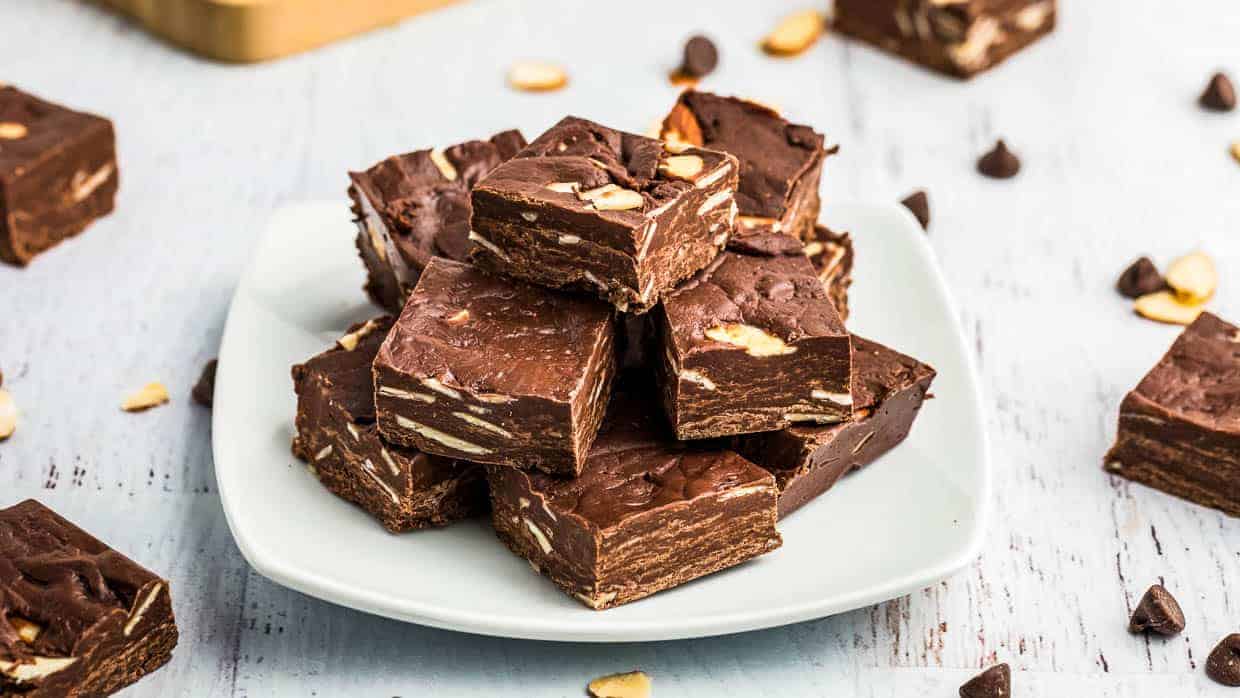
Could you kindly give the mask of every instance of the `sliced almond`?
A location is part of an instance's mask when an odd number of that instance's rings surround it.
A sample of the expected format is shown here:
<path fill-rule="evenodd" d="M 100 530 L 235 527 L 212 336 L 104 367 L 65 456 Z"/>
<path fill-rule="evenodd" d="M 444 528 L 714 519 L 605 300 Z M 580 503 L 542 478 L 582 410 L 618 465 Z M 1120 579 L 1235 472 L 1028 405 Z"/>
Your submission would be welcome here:
<path fill-rule="evenodd" d="M 39 625 L 25 619 L 17 617 L 11 617 L 8 621 L 17 633 L 19 638 L 26 644 L 33 644 L 37 639 L 42 629 Z"/>
<path fill-rule="evenodd" d="M 467 323 L 470 319 L 470 313 L 468 309 L 463 309 L 444 319 L 449 325 L 459 325 Z"/>
<path fill-rule="evenodd" d="M 430 158 L 446 179 L 450 181 L 455 181 L 458 175 L 456 169 L 448 159 L 442 150 L 438 149 L 433 149 L 430 153 Z"/>
<path fill-rule="evenodd" d="M 511 66 L 508 73 L 508 82 L 513 88 L 524 91 L 551 91 L 564 87 L 568 81 L 568 75 L 562 67 L 556 64 L 537 61 L 520 61 Z"/>
<path fill-rule="evenodd" d="M 597 210 L 603 211 L 612 210 L 630 210 L 640 208 L 644 205 L 644 201 L 640 193 L 613 184 L 609 184 L 599 188 L 578 193 L 578 197 L 589 202 Z"/>
<path fill-rule="evenodd" d="M 825 24 L 824 16 L 814 10 L 804 10 L 785 17 L 763 41 L 762 46 L 766 52 L 774 55 L 787 56 L 797 55 L 812 46 L 822 34 Z"/>
<path fill-rule="evenodd" d="M 369 320 L 356 330 L 346 334 L 339 338 L 337 342 L 340 346 L 347 351 L 352 351 L 357 347 L 361 340 L 371 333 L 378 325 L 375 320 Z"/>
<path fill-rule="evenodd" d="M 1171 324 L 1187 325 L 1196 320 L 1204 308 L 1204 304 L 1196 304 L 1186 303 L 1178 299 L 1176 295 L 1169 291 L 1160 291 L 1139 297 L 1134 304 L 1134 310 L 1143 317 L 1160 322 Z"/>
<path fill-rule="evenodd" d="M 5 440 L 15 432 L 17 420 L 17 408 L 10 394 L 6 390 L 0 389 L 0 441 Z"/>
<path fill-rule="evenodd" d="M 126 398 L 121 405 L 123 410 L 133 412 L 146 410 L 169 402 L 169 394 L 165 386 L 158 382 L 153 382 L 146 385 L 140 390 Z"/>
<path fill-rule="evenodd" d="M 24 138 L 28 133 L 28 128 L 23 124 L 16 122 L 0 122 L 0 139 L 13 140 Z"/>
<path fill-rule="evenodd" d="M 693 180 L 704 169 L 704 162 L 701 157 L 694 155 L 674 155 L 666 159 L 658 168 L 663 172 L 672 177 L 688 180 Z"/>
<path fill-rule="evenodd" d="M 760 328 L 745 324 L 737 323 L 726 323 L 708 328 L 704 333 L 709 339 L 742 348 L 751 356 L 760 358 L 795 353 L 798 348 L 786 344 L 784 340 Z"/>
<path fill-rule="evenodd" d="M 1211 298 L 1217 288 L 1218 278 L 1213 260 L 1204 253 L 1195 252 L 1175 260 L 1168 268 L 1165 277 L 1167 284 L 1181 300 L 1191 304 L 1203 303 Z"/>
<path fill-rule="evenodd" d="M 1232 143 L 1230 147 L 1230 152 L 1234 159 L 1240 164 L 1240 139 Z"/>
<path fill-rule="evenodd" d="M 580 187 L 579 183 L 575 182 L 552 182 L 545 188 L 560 193 L 575 193 Z"/>
<path fill-rule="evenodd" d="M 588 684 L 589 694 L 595 698 L 648 698 L 651 694 L 651 681 L 648 675 L 641 671 L 632 672 L 610 675 L 597 678 Z"/>

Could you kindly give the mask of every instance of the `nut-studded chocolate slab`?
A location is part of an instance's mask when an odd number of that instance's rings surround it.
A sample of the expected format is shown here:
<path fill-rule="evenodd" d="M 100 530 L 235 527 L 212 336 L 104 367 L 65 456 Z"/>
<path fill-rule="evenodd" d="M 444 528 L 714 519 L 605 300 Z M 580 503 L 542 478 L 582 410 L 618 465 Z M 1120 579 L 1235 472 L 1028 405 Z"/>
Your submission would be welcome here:
<path fill-rule="evenodd" d="M 830 489 L 844 475 L 871 463 L 903 441 L 907 436 L 936 374 L 932 367 L 877 343 L 854 335 L 852 384 L 853 416 L 845 423 L 823 426 L 796 426 L 779 431 L 746 435 L 738 439 L 738 452 L 773 473 L 780 489 L 779 514 L 783 517 Z"/>
<path fill-rule="evenodd" d="M 811 262 L 803 255 L 755 256 L 729 251 L 665 299 L 656 318 L 662 349 L 659 367 L 663 402 L 678 439 L 700 439 L 782 429 L 798 423 L 840 423 L 852 413 L 850 339 Z"/>
<path fill-rule="evenodd" d="M 469 265 L 435 257 L 424 271 L 401 316 L 381 346 L 374 363 L 378 425 L 385 439 L 435 454 L 478 462 L 533 468 L 560 474 L 578 474 L 604 412 L 615 365 L 615 330 L 611 308 L 589 297 L 574 296 L 485 273 Z"/>
<path fill-rule="evenodd" d="M 1240 329 L 1205 311 L 1185 329 L 1164 357 L 1121 402 L 1117 440 L 1104 459 L 1107 471 L 1234 516 L 1240 516 Z"/>
<path fill-rule="evenodd" d="M 112 211 L 118 180 L 113 127 L 109 120 L 52 104 L 10 86 L 0 85 L 0 260 L 17 265 L 26 265 L 37 255 L 62 241 L 83 231 L 90 223 Z"/>
<path fill-rule="evenodd" d="M 358 230 L 356 245 L 367 271 L 365 289 L 374 302 L 397 315 L 422 271 L 434 255 L 463 261 L 467 255 L 470 214 L 470 192 L 480 179 L 527 144 L 518 130 L 499 132 L 487 141 L 472 140 L 442 149 L 428 149 L 390 157 L 364 171 L 350 173 L 351 185 L 348 190 Z"/>
<path fill-rule="evenodd" d="M 777 488 L 770 474 L 731 451 L 714 448 L 698 449 L 675 441 L 650 405 L 653 399 L 641 376 L 625 375 L 618 382 L 627 387 L 614 395 L 606 422 L 579 478 L 565 479 L 508 468 L 488 467 L 495 530 L 504 543 L 563 590 L 589 607 L 600 610 L 627 603 L 745 561 L 781 546 L 782 539 L 775 528 Z"/>
<path fill-rule="evenodd" d="M 0 512 L 0 695 L 33 698 L 59 698 L 65 696 L 100 696 L 112 694 L 162 666 L 171 658 L 178 636 L 167 582 L 111 548 L 36 501 L 27 500 Z"/>
<path fill-rule="evenodd" d="M 416 449 L 390 445 L 382 439 L 375 424 L 373 361 L 394 320 L 385 316 L 355 325 L 332 348 L 291 369 L 298 402 L 293 451 L 328 490 L 366 510 L 393 533 L 442 525 L 486 512 L 488 504 L 482 465 L 422 453 Z"/>
<path fill-rule="evenodd" d="M 969 78 L 994 66 L 1053 30 L 1057 13 L 1056 0 L 836 0 L 834 26 L 835 30 L 932 69 L 956 77 Z"/>
<path fill-rule="evenodd" d="M 807 126 L 790 123 L 769 107 L 742 99 L 689 90 L 682 93 L 663 123 L 661 137 L 675 147 L 689 145 L 724 151 L 737 157 L 740 164 L 739 188 L 736 195 L 739 217 L 733 239 L 773 232 L 798 239 L 808 235 L 818 217 L 820 207 L 819 186 L 824 158 L 836 150 L 824 150 L 824 137 Z"/>
<path fill-rule="evenodd" d="M 669 152 L 660 141 L 614 130 L 580 118 L 566 117 L 511 160 L 497 167 L 474 190 L 470 259 L 483 268 L 553 288 L 571 289 L 599 295 L 622 311 L 644 313 L 678 283 L 705 266 L 724 248 L 734 222 L 738 163 L 730 154 L 690 147 Z"/>

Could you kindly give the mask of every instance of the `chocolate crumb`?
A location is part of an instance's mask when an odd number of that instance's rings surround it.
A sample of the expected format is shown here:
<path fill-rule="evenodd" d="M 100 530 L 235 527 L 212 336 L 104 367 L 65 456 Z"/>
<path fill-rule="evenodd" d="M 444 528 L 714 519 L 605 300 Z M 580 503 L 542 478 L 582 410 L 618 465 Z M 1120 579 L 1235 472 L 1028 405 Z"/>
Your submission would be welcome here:
<path fill-rule="evenodd" d="M 1150 258 L 1143 256 L 1135 261 L 1122 272 L 1116 284 L 1117 291 L 1122 295 L 1129 298 L 1135 298 L 1162 290 L 1165 286 L 1165 281 Z"/>
<path fill-rule="evenodd" d="M 1134 633 L 1151 632 L 1166 636 L 1173 636 L 1184 630 L 1185 626 L 1184 614 L 1175 598 L 1161 585 L 1156 584 L 1149 588 L 1132 614 L 1129 625 L 1129 632 Z"/>
<path fill-rule="evenodd" d="M 990 668 L 969 681 L 960 687 L 959 692 L 960 698 L 1010 698 L 1010 666 L 1005 663 Z"/>
<path fill-rule="evenodd" d="M 1229 112 L 1236 108 L 1236 95 L 1234 87 L 1230 79 L 1223 73 L 1219 72 L 1213 75 L 1198 101 L 1201 107 L 1213 111 Z"/>
<path fill-rule="evenodd" d="M 930 222 L 930 210 L 928 196 L 926 190 L 917 190 L 902 200 L 901 203 L 910 210 L 922 226 L 923 230 L 927 230 Z"/>
<path fill-rule="evenodd" d="M 689 39 L 684 46 L 683 60 L 678 72 L 684 75 L 696 78 L 704 77 L 714 71 L 718 62 L 718 52 L 714 43 L 705 36 L 697 35 Z"/>
<path fill-rule="evenodd" d="M 1233 633 L 1224 638 L 1211 652 L 1206 663 L 1206 675 L 1216 682 L 1228 686 L 1240 686 L 1240 634 Z"/>
<path fill-rule="evenodd" d="M 212 359 L 204 366 L 199 379 L 193 388 L 191 394 L 193 400 L 200 405 L 210 408 L 213 406 L 213 397 L 215 385 L 215 378 L 218 361 L 217 359 Z"/>
<path fill-rule="evenodd" d="M 977 170 L 985 176 L 998 179 L 1007 179 L 1015 176 L 1021 170 L 1021 163 L 1018 157 L 1008 149 L 1003 139 L 999 139 L 992 150 L 981 157 L 977 162 Z"/>

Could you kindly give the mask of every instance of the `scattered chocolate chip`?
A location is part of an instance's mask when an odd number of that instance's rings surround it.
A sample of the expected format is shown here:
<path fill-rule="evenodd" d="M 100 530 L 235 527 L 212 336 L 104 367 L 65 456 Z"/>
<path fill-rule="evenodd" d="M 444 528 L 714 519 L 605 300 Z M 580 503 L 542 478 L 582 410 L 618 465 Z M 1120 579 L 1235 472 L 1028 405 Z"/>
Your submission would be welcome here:
<path fill-rule="evenodd" d="M 192 398 L 196 403 L 209 408 L 213 406 L 213 398 L 215 383 L 215 378 L 218 360 L 212 359 L 204 366 L 200 377 L 192 390 Z"/>
<path fill-rule="evenodd" d="M 1233 634 L 1224 638 L 1212 651 L 1207 659 L 1206 670 L 1207 676 L 1218 683 L 1228 686 L 1240 686 L 1240 634 Z"/>
<path fill-rule="evenodd" d="M 902 200 L 901 203 L 912 212 L 923 228 L 923 230 L 928 229 L 930 221 L 930 210 L 928 196 L 926 190 L 918 190 Z"/>
<path fill-rule="evenodd" d="M 718 52 L 714 43 L 705 36 L 698 35 L 689 39 L 685 45 L 683 59 L 679 72 L 687 76 L 698 78 L 704 77 L 714 71 L 718 62 Z"/>
<path fill-rule="evenodd" d="M 1185 617 L 1176 599 L 1161 585 L 1156 585 L 1150 587 L 1139 602 L 1130 619 L 1129 632 L 1134 633 L 1152 632 L 1165 636 L 1172 636 L 1181 632 L 1185 627 Z"/>
<path fill-rule="evenodd" d="M 1227 112 L 1236 108 L 1236 94 L 1233 84 L 1225 74 L 1220 72 L 1213 75 L 1198 101 L 1201 107 L 1209 110 Z"/>
<path fill-rule="evenodd" d="M 1009 150 L 1003 140 L 999 139 L 993 149 L 977 160 L 977 170 L 982 174 L 988 177 L 1000 179 L 1005 179 L 1013 177 L 1020 171 L 1021 163 L 1017 156 Z"/>
<path fill-rule="evenodd" d="M 960 698 L 1010 698 L 1010 667 L 1006 663 L 994 666 L 975 677 L 960 687 L 959 692 Z"/>
<path fill-rule="evenodd" d="M 1122 272 L 1116 284 L 1117 291 L 1122 295 L 1129 298 L 1135 298 L 1162 290 L 1165 286 L 1165 280 L 1151 260 L 1143 256 L 1135 261 Z"/>

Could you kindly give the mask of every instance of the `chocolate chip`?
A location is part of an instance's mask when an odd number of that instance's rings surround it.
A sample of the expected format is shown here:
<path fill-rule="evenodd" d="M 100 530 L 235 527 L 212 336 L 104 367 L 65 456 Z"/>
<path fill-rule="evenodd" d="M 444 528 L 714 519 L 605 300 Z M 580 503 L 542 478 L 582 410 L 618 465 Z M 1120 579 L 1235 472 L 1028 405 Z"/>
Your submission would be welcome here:
<path fill-rule="evenodd" d="M 987 670 L 969 681 L 960 687 L 959 692 L 960 698 L 1010 698 L 1010 667 L 1006 664 L 999 664 Z"/>
<path fill-rule="evenodd" d="M 1198 101 L 1203 108 L 1214 111 L 1232 111 L 1236 106 L 1236 94 L 1233 84 L 1225 74 L 1220 72 L 1213 75 Z"/>
<path fill-rule="evenodd" d="M 204 367 L 198 381 L 192 389 L 191 396 L 196 403 L 209 408 L 213 406 L 213 397 L 215 385 L 215 378 L 218 361 L 212 358 Z"/>
<path fill-rule="evenodd" d="M 1005 179 L 1013 177 L 1020 171 L 1021 165 L 1020 161 L 1015 154 L 1010 151 L 1003 140 L 999 139 L 993 149 L 977 160 L 977 170 L 982 174 L 988 177 L 1000 179 Z"/>
<path fill-rule="evenodd" d="M 685 45 L 682 65 L 680 67 L 679 72 L 685 75 L 697 78 L 703 77 L 714 71 L 718 62 L 718 50 L 712 41 L 706 37 L 698 35 L 689 39 Z"/>
<path fill-rule="evenodd" d="M 1206 666 L 1206 672 L 1207 676 L 1218 683 L 1228 686 L 1240 686 L 1240 634 L 1231 634 L 1224 638 L 1209 655 Z"/>
<path fill-rule="evenodd" d="M 1129 298 L 1135 298 L 1162 290 L 1165 286 L 1165 281 L 1151 260 L 1147 257 L 1140 257 L 1122 272 L 1116 284 L 1117 291 L 1122 295 Z"/>
<path fill-rule="evenodd" d="M 1134 633 L 1151 632 L 1166 636 L 1176 635 L 1185 628 L 1185 618 L 1177 601 L 1163 586 L 1155 584 L 1149 588 L 1132 614 L 1129 625 L 1129 632 Z"/>
<path fill-rule="evenodd" d="M 923 230 L 928 229 L 930 221 L 930 210 L 928 196 L 926 190 L 919 190 L 904 198 L 901 202 L 904 206 L 910 210 L 922 226 Z"/>

